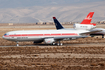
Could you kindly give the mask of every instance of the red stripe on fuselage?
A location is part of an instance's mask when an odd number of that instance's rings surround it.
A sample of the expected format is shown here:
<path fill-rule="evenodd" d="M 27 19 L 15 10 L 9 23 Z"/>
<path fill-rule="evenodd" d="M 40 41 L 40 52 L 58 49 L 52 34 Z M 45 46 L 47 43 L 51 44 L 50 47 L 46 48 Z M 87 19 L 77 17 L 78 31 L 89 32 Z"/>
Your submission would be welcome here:
<path fill-rule="evenodd" d="M 31 36 L 70 36 L 74 35 L 78 36 L 78 34 L 74 33 L 63 33 L 59 34 L 21 34 L 11 35 L 7 35 L 4 37 L 18 37 Z"/>

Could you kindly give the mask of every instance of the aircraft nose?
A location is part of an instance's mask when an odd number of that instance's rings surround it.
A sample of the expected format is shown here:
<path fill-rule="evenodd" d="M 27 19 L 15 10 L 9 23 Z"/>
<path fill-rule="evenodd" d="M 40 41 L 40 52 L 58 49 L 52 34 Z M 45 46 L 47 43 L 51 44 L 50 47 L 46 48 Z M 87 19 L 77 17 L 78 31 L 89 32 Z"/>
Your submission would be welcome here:
<path fill-rule="evenodd" d="M 5 39 L 5 36 L 2 36 L 3 39 Z"/>
<path fill-rule="evenodd" d="M 6 39 L 7 33 L 3 35 L 2 38 L 5 39 Z"/>
<path fill-rule="evenodd" d="M 3 39 L 7 39 L 6 35 L 5 33 L 2 37 Z"/>

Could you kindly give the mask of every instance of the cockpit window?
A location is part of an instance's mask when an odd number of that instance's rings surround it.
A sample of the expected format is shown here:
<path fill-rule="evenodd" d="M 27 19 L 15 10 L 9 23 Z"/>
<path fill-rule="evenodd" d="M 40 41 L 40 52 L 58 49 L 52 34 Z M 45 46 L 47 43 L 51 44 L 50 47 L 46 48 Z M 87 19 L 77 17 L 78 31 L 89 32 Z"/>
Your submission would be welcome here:
<path fill-rule="evenodd" d="M 4 36 L 8 35 L 9 34 L 4 34 Z"/>
<path fill-rule="evenodd" d="M 7 34 L 4 34 L 5 37 Z"/>

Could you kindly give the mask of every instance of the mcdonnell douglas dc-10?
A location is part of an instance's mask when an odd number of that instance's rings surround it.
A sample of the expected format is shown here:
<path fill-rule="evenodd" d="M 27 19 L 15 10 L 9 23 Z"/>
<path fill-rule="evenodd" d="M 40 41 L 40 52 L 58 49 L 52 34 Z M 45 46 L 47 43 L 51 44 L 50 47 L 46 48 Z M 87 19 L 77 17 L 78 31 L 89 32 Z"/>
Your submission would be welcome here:
<path fill-rule="evenodd" d="M 4 34 L 3 38 L 7 40 L 13 41 L 17 42 L 17 46 L 19 46 L 18 42 L 25 41 L 34 41 L 34 43 L 39 43 L 44 42 L 46 44 L 53 44 L 53 45 L 55 44 L 60 45 L 64 45 L 59 41 L 64 40 L 70 38 L 68 39 L 78 38 L 82 38 L 90 36 L 88 35 L 92 33 L 100 32 L 102 30 L 97 30 L 91 31 L 84 29 L 74 29 L 76 28 L 72 29 L 68 30 L 69 29 L 60 29 L 63 28 L 62 26 L 55 17 L 53 17 L 57 30 L 28 30 L 14 31 L 8 32 L 5 34 Z"/>

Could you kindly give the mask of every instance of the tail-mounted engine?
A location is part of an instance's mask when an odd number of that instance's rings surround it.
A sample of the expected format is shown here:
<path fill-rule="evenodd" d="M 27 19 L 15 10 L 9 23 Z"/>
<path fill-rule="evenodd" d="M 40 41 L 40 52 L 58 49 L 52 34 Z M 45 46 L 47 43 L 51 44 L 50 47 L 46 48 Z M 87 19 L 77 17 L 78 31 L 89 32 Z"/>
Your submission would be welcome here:
<path fill-rule="evenodd" d="M 95 28 L 97 26 L 85 24 L 74 24 L 74 28 L 77 29 L 82 29 L 89 30 Z"/>

